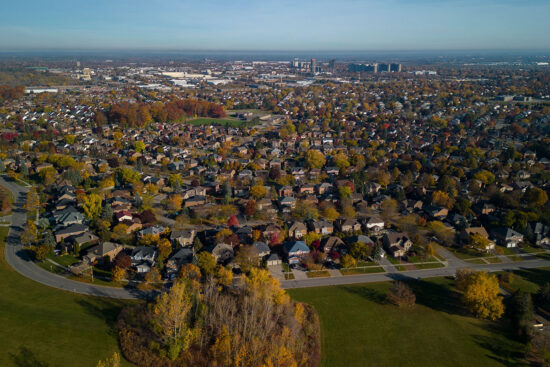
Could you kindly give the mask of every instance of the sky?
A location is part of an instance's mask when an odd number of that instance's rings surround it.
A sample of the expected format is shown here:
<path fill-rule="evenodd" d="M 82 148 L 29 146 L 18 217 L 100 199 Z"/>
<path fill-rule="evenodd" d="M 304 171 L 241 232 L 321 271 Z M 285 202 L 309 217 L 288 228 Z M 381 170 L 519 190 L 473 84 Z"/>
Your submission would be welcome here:
<path fill-rule="evenodd" d="M 0 12 L 0 51 L 53 49 L 106 50 L 264 50 L 305 51 L 328 50 L 337 51 L 390 50 L 493 50 L 550 49 L 550 0 L 316 0 L 87 0 L 4 0 Z"/>

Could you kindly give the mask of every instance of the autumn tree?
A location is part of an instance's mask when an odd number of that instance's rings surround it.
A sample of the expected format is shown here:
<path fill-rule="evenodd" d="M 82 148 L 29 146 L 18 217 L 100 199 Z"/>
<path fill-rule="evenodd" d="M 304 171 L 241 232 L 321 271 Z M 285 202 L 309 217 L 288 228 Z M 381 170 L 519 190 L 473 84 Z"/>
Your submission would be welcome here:
<path fill-rule="evenodd" d="M 31 186 L 28 192 L 27 191 L 25 206 L 24 204 L 24 209 L 29 212 L 33 212 L 38 209 L 40 203 L 38 195 L 35 187 Z"/>
<path fill-rule="evenodd" d="M 118 282 L 122 280 L 124 277 L 126 273 L 126 270 L 123 268 L 116 266 L 112 269 L 112 279 L 114 282 Z"/>
<path fill-rule="evenodd" d="M 192 306 L 191 297 L 184 282 L 180 281 L 175 281 L 169 292 L 163 292 L 157 298 L 153 306 L 153 316 L 152 321 L 155 327 L 155 330 L 168 350 L 168 354 L 172 360 L 175 360 L 181 352 L 187 351 L 190 342 L 192 334 L 188 324 L 189 312 Z"/>
<path fill-rule="evenodd" d="M 472 272 L 457 271 L 457 288 L 463 292 L 462 301 L 469 311 L 477 317 L 495 320 L 501 317 L 504 311 L 502 298 L 499 294 L 500 291 L 497 277 L 484 271 L 478 272 Z"/>
<path fill-rule="evenodd" d="M 102 360 L 98 362 L 96 367 L 119 367 L 121 362 L 121 360 L 120 355 L 116 352 L 114 352 L 112 356 L 104 360 Z"/>
<path fill-rule="evenodd" d="M 102 199 L 99 195 L 95 194 L 91 194 L 84 197 L 83 209 L 87 218 L 91 220 L 95 220 L 101 215 L 102 211 Z"/>
<path fill-rule="evenodd" d="M 27 223 L 25 228 L 21 235 L 20 240 L 21 242 L 24 246 L 33 244 L 33 243 L 37 242 L 38 238 L 38 234 L 36 226 L 32 220 L 27 220 Z"/>
<path fill-rule="evenodd" d="M 325 165 L 326 161 L 325 156 L 319 151 L 314 149 L 310 149 L 306 154 L 306 162 L 310 168 L 321 168 Z"/>
<path fill-rule="evenodd" d="M 142 141 L 136 141 L 134 144 L 134 150 L 139 153 L 143 152 L 145 148 L 145 143 Z"/>
<path fill-rule="evenodd" d="M 179 173 L 173 173 L 169 175 L 168 180 L 170 187 L 177 189 L 181 187 L 183 183 L 183 180 Z"/>
<path fill-rule="evenodd" d="M 264 186 L 257 184 L 259 185 L 255 185 L 250 188 L 250 195 L 256 199 L 257 200 L 263 198 L 266 194 L 267 192 Z"/>
<path fill-rule="evenodd" d="M 351 255 L 347 254 L 341 258 L 340 263 L 341 267 L 345 269 L 353 268 L 357 267 L 357 262 Z"/>
<path fill-rule="evenodd" d="M 167 209 L 174 212 L 180 210 L 183 202 L 183 199 L 181 195 L 177 194 L 172 194 L 167 201 Z"/>
<path fill-rule="evenodd" d="M 392 303 L 400 307 L 413 307 L 416 301 L 416 297 L 412 289 L 403 282 L 399 281 L 395 281 L 392 285 L 388 291 L 387 296 L 388 300 Z"/>
<path fill-rule="evenodd" d="M 211 254 L 209 252 L 203 251 L 197 255 L 197 262 L 202 274 L 206 277 L 211 276 L 214 274 L 217 265 L 216 258 Z"/>
<path fill-rule="evenodd" d="M 254 267 L 259 265 L 259 258 L 257 249 L 253 246 L 241 245 L 235 257 L 235 261 L 239 266 L 243 273 L 247 273 Z"/>

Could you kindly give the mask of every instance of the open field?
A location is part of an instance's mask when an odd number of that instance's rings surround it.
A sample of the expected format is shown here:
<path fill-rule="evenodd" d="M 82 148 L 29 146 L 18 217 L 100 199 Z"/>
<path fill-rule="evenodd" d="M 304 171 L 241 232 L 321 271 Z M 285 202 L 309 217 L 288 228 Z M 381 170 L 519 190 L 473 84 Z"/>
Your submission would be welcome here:
<path fill-rule="evenodd" d="M 402 309 L 386 303 L 385 295 L 390 283 L 377 283 L 348 286 L 296 289 L 289 291 L 293 298 L 313 305 L 319 312 L 322 330 L 322 367 L 390 366 L 521 366 L 521 345 L 508 337 L 510 331 L 504 322 L 492 322 L 476 319 L 467 315 L 461 306 L 457 295 L 452 288 L 452 281 L 444 278 L 436 278 L 425 281 L 411 281 L 410 284 L 417 296 L 417 305 L 410 309 Z"/>
<path fill-rule="evenodd" d="M 65 292 L 42 285 L 24 277 L 9 267 L 4 258 L 4 241 L 8 228 L 0 228 L 0 299 L 0 321 L 3 327 L 0 337 L 0 366 L 96 366 L 98 360 L 105 358 L 118 350 L 117 336 L 114 327 L 118 313 L 127 301 L 99 298 Z M 123 366 L 131 365 L 124 361 Z"/>
<path fill-rule="evenodd" d="M 186 123 L 194 125 L 212 125 L 225 126 L 227 125 L 233 127 L 237 127 L 252 126 L 256 124 L 254 123 L 241 120 L 229 117 L 223 118 L 218 119 L 214 118 L 202 118 L 190 119 L 185 122 Z"/>

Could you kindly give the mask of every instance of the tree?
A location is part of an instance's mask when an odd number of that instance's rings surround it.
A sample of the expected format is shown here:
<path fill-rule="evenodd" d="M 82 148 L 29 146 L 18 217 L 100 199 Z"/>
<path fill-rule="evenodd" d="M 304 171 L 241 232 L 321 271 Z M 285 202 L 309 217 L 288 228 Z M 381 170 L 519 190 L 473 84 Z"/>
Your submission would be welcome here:
<path fill-rule="evenodd" d="M 474 179 L 480 180 L 483 184 L 487 185 L 493 183 L 495 180 L 495 175 L 490 172 L 486 170 L 481 170 L 474 174 Z"/>
<path fill-rule="evenodd" d="M 134 144 L 134 150 L 139 153 L 143 152 L 145 148 L 145 143 L 142 141 L 136 141 Z"/>
<path fill-rule="evenodd" d="M 434 245 L 431 243 L 429 243 L 426 247 L 426 255 L 430 257 L 433 257 L 435 253 L 434 249 Z"/>
<path fill-rule="evenodd" d="M 342 268 L 346 269 L 353 268 L 357 267 L 357 262 L 351 255 L 347 254 L 341 258 L 340 263 L 342 267 Z"/>
<path fill-rule="evenodd" d="M 99 361 L 96 367 L 119 367 L 120 365 L 120 355 L 116 352 L 114 352 L 113 356 L 103 361 Z"/>
<path fill-rule="evenodd" d="M 250 195 L 256 199 L 257 200 L 262 198 L 266 196 L 267 191 L 263 185 L 255 185 L 250 188 Z"/>
<path fill-rule="evenodd" d="M 457 288 L 463 290 L 462 301 L 469 311 L 479 318 L 483 318 L 495 320 L 502 316 L 504 309 L 502 298 L 499 294 L 499 285 L 497 277 L 484 271 L 478 272 L 462 272 L 460 276 L 457 270 Z"/>
<path fill-rule="evenodd" d="M 126 269 L 130 267 L 132 263 L 131 257 L 127 255 L 127 254 L 123 252 L 119 252 L 115 258 L 113 262 L 114 266 L 122 269 Z"/>
<path fill-rule="evenodd" d="M 228 220 L 227 225 L 227 226 L 231 228 L 232 227 L 237 227 L 239 226 L 239 222 L 236 216 L 235 215 L 231 215 Z M 224 236 L 226 237 L 232 234 L 233 233 L 228 233 Z"/>
<path fill-rule="evenodd" d="M 50 246 L 44 245 L 34 246 L 34 255 L 36 259 L 41 261 L 46 259 L 46 257 L 52 253 L 52 249 Z"/>
<path fill-rule="evenodd" d="M 448 246 L 453 244 L 454 240 L 454 232 L 450 229 L 445 226 L 442 222 L 438 221 L 432 221 L 427 224 L 427 227 L 431 232 L 434 235 L 444 244 Z"/>
<path fill-rule="evenodd" d="M 540 208 L 544 206 L 548 200 L 548 196 L 546 192 L 545 191 L 541 189 L 536 187 L 533 187 L 528 190 L 524 196 L 524 197 L 530 205 L 535 207 Z"/>
<path fill-rule="evenodd" d="M 112 220 L 113 216 L 113 211 L 111 206 L 109 203 L 105 203 L 107 204 L 102 208 L 101 219 L 105 220 L 110 222 Z"/>
<path fill-rule="evenodd" d="M 339 217 L 339 213 L 338 212 L 333 206 L 329 205 L 328 205 L 322 209 L 322 216 L 329 221 L 331 221 L 331 222 L 335 220 Z"/>
<path fill-rule="evenodd" d="M 212 276 L 214 273 L 217 265 L 216 258 L 211 254 L 209 252 L 203 251 L 197 255 L 198 265 L 204 277 Z"/>
<path fill-rule="evenodd" d="M 235 258 L 235 262 L 239 265 L 240 268 L 243 273 L 248 273 L 253 267 L 258 266 L 259 262 L 259 258 L 257 248 L 253 246 L 242 245 L 239 249 Z"/>
<path fill-rule="evenodd" d="M 321 168 L 325 165 L 326 161 L 325 156 L 319 150 L 311 149 L 306 153 L 306 162 L 310 168 L 316 168 L 320 169 Z"/>
<path fill-rule="evenodd" d="M 216 272 L 216 277 L 217 283 L 221 286 L 228 287 L 232 285 L 233 283 L 233 273 L 231 269 L 232 268 L 227 268 L 222 266 L 218 266 Z"/>
<path fill-rule="evenodd" d="M 436 205 L 437 206 L 443 206 L 447 208 L 448 209 L 452 209 L 455 203 L 455 200 L 449 196 L 449 194 L 445 192 L 436 190 L 432 194 L 432 203 Z"/>
<path fill-rule="evenodd" d="M 183 180 L 179 173 L 173 173 L 169 175 L 168 180 L 170 187 L 175 188 L 173 189 L 178 189 L 182 186 L 183 182 Z"/>
<path fill-rule="evenodd" d="M 123 223 L 119 223 L 113 227 L 112 233 L 112 237 L 116 240 L 120 241 L 128 237 L 128 226 Z"/>
<path fill-rule="evenodd" d="M 161 293 L 157 298 L 153 306 L 153 314 L 152 321 L 158 334 L 163 342 L 171 351 L 170 355 L 172 359 L 176 359 L 181 351 L 186 351 L 189 345 L 191 338 L 191 331 L 188 324 L 189 318 L 188 314 L 191 309 L 192 304 L 190 294 L 183 281 L 175 281 L 170 291 Z"/>
<path fill-rule="evenodd" d="M 396 200 L 392 199 L 385 199 L 381 204 L 381 216 L 384 220 L 385 222 L 389 222 L 394 219 L 397 215 L 397 210 L 398 204 Z"/>
<path fill-rule="evenodd" d="M 256 298 L 260 300 L 269 300 L 278 305 L 289 303 L 289 297 L 283 289 L 281 289 L 279 281 L 271 276 L 268 270 L 257 268 L 252 268 L 248 275 L 242 277 L 249 293 L 250 293 Z"/>
<path fill-rule="evenodd" d="M 365 244 L 366 243 L 360 242 L 354 242 L 350 247 L 349 254 L 354 258 L 357 260 L 366 260 L 370 254 L 370 247 Z"/>
<path fill-rule="evenodd" d="M 332 159 L 334 163 L 341 173 L 345 171 L 345 169 L 349 167 L 350 163 L 346 154 L 341 152 L 338 153 L 332 157 Z"/>
<path fill-rule="evenodd" d="M 248 200 L 244 208 L 244 211 L 246 215 L 250 216 L 254 215 L 257 209 L 255 200 L 249 199 L 251 200 Z"/>
<path fill-rule="evenodd" d="M 24 231 L 22 232 L 20 240 L 22 244 L 26 246 L 34 243 L 38 241 L 38 236 L 37 229 L 33 221 L 29 220 L 27 220 L 27 224 Z"/>
<path fill-rule="evenodd" d="M 490 243 L 489 239 L 485 237 L 478 233 L 473 234 L 469 236 L 469 241 L 471 245 L 471 246 L 480 251 L 486 251 L 488 248 Z"/>
<path fill-rule="evenodd" d="M 33 212 L 38 209 L 38 208 L 40 204 L 39 198 L 35 187 L 31 185 L 31 187 L 27 193 L 26 198 L 24 209 L 29 212 Z"/>
<path fill-rule="evenodd" d="M 383 251 L 380 245 L 378 243 L 374 245 L 373 256 L 374 260 L 378 261 L 382 258 L 383 254 Z"/>
<path fill-rule="evenodd" d="M 309 233 L 308 231 L 304 237 L 304 240 L 308 246 L 312 246 L 311 245 L 313 242 L 321 240 L 322 236 L 323 235 L 313 232 L 310 231 Z"/>
<path fill-rule="evenodd" d="M 114 282 L 118 282 L 122 280 L 124 277 L 126 273 L 126 270 L 123 268 L 116 266 L 112 269 L 112 279 Z"/>
<path fill-rule="evenodd" d="M 102 212 L 102 198 L 98 195 L 92 193 L 84 198 L 83 209 L 87 218 L 93 220 L 98 218 Z"/>
<path fill-rule="evenodd" d="M 181 195 L 177 194 L 172 194 L 167 201 L 167 206 L 168 210 L 175 212 L 180 210 L 183 202 L 183 199 Z"/>
<path fill-rule="evenodd" d="M 156 267 L 152 267 L 150 271 L 146 273 L 144 278 L 147 283 L 156 283 L 160 282 L 161 278 L 161 276 L 158 269 Z"/>
<path fill-rule="evenodd" d="M 163 238 L 161 239 L 160 239 L 157 246 L 158 246 L 158 250 L 159 252 L 158 257 L 158 261 L 162 263 L 163 262 L 168 258 L 172 251 L 172 245 L 168 239 L 164 238 Z"/>
<path fill-rule="evenodd" d="M 524 341 L 528 341 L 532 333 L 530 323 L 533 318 L 534 313 L 532 300 L 530 292 L 516 291 L 510 299 L 509 306 L 507 312 L 510 316 L 513 325 L 517 332 L 519 338 Z"/>
<path fill-rule="evenodd" d="M 400 281 L 395 281 L 392 285 L 388 291 L 387 296 L 388 300 L 392 303 L 400 307 L 410 307 L 414 306 L 416 299 L 415 295 L 411 288 L 404 283 Z"/>

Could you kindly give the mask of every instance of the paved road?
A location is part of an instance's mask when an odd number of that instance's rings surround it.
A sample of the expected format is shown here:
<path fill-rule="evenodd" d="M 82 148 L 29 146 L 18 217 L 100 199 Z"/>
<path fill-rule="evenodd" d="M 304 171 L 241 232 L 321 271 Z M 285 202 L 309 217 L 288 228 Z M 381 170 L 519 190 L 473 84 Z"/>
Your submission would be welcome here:
<path fill-rule="evenodd" d="M 0 176 L 0 184 L 12 192 L 15 202 L 14 209 L 12 215 L 12 222 L 6 243 L 5 257 L 9 265 L 24 276 L 33 280 L 51 287 L 73 292 L 89 295 L 114 298 L 125 299 L 147 298 L 150 293 L 140 291 L 131 287 L 127 288 L 120 288 L 101 286 L 71 280 L 47 271 L 39 267 L 33 262 L 29 258 L 20 241 L 22 229 L 26 222 L 26 213 L 22 208 L 25 202 L 26 194 L 28 189 L 8 180 Z"/>
<path fill-rule="evenodd" d="M 6 244 L 6 259 L 9 265 L 26 277 L 51 287 L 83 294 L 105 297 L 125 299 L 141 299 L 148 298 L 152 293 L 140 291 L 132 287 L 118 288 L 95 285 L 71 280 L 47 271 L 39 267 L 29 259 L 20 242 L 21 231 L 26 222 L 26 213 L 22 208 L 24 204 L 27 189 L 13 182 L 8 181 L 0 176 L 0 184 L 11 191 L 16 201 L 12 216 L 12 223 Z M 336 277 L 287 280 L 281 281 L 282 287 L 286 289 L 338 285 L 386 281 L 391 280 L 409 278 L 423 278 L 447 276 L 453 276 L 458 268 L 470 268 L 476 270 L 485 270 L 489 272 L 543 267 L 550 267 L 550 260 L 536 258 L 518 262 L 476 265 L 465 262 L 457 258 L 447 250 L 443 249 L 439 251 L 449 262 L 449 267 L 432 269 L 356 275 Z"/>
<path fill-rule="evenodd" d="M 327 278 L 310 278 L 298 281 L 294 280 L 286 280 L 281 282 L 282 287 L 286 289 L 338 285 L 377 282 L 410 278 L 427 278 L 434 277 L 451 276 L 455 275 L 457 269 L 466 267 L 476 271 L 484 270 L 488 272 L 546 267 L 550 267 L 550 260 L 542 259 L 527 260 L 519 262 L 477 265 L 467 263 L 463 266 L 449 265 L 448 267 L 431 269 L 404 271 L 397 272 L 368 274 L 346 276 L 335 278 L 331 277 Z"/>

